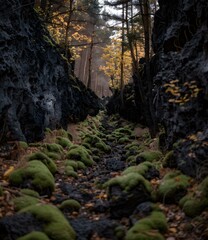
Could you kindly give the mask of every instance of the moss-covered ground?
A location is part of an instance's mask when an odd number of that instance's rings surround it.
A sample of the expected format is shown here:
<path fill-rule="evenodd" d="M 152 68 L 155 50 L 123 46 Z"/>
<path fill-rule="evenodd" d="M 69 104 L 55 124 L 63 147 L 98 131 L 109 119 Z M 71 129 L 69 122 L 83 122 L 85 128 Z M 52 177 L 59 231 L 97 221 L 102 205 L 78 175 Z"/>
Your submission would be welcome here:
<path fill-rule="evenodd" d="M 11 237 L 11 239 L 24 240 L 69 240 L 78 239 L 102 240 L 106 239 L 119 240 L 176 240 L 189 239 L 193 240 L 206 239 L 207 224 L 208 216 L 207 212 L 208 206 L 208 179 L 198 182 L 176 170 L 167 168 L 170 161 L 174 161 L 173 151 L 162 152 L 158 146 L 159 138 L 151 139 L 147 129 L 139 125 L 128 122 L 115 115 L 106 117 L 103 112 L 95 117 L 89 117 L 84 121 L 78 124 L 69 125 L 68 130 L 61 129 L 53 131 L 46 129 L 46 138 L 41 142 L 29 144 L 22 142 L 18 143 L 19 155 L 12 155 L 11 159 L 0 159 L 1 168 L 0 185 L 0 223 L 7 216 L 13 216 L 24 213 L 30 213 L 36 220 L 42 223 L 36 228 L 31 228 L 30 231 L 17 237 Z M 134 194 L 138 196 L 145 192 L 150 196 L 149 202 L 143 202 L 138 206 L 128 216 L 112 219 L 110 203 L 119 198 L 125 203 L 126 197 Z M 159 175 L 154 175 L 155 170 L 159 171 Z M 20 226 L 14 222 L 14 226 Z M 124 208 L 129 206 L 123 204 Z M 131 197 L 131 201 L 136 200 Z M 151 205 L 156 207 L 147 207 Z"/>

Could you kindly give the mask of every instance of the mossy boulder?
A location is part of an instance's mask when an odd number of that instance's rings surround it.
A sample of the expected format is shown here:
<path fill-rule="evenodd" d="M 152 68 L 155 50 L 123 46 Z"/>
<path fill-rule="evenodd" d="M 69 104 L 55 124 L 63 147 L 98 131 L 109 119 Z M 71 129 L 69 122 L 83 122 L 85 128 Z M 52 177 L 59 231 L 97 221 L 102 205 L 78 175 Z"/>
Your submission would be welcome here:
<path fill-rule="evenodd" d="M 88 144 L 92 146 L 90 147 L 95 147 L 104 152 L 109 152 L 111 149 L 103 140 L 96 135 L 94 135 L 86 134 L 84 139 L 83 142 L 84 144 Z"/>
<path fill-rule="evenodd" d="M 72 160 L 66 160 L 65 164 L 66 166 L 70 166 L 73 167 L 74 170 L 78 170 L 79 168 L 78 161 Z"/>
<path fill-rule="evenodd" d="M 42 227 L 42 231 L 52 240 L 73 240 L 77 237 L 75 232 L 69 223 L 59 209 L 51 205 L 33 205 L 28 207 L 21 210 L 20 212 L 26 212 L 30 213 L 38 220 L 44 223 Z"/>
<path fill-rule="evenodd" d="M 179 204 L 186 215 L 190 217 L 195 217 L 201 214 L 204 210 L 208 209 L 208 199 L 206 198 L 202 198 L 198 197 L 198 198 L 191 195 L 188 195 L 181 199 L 181 202 L 180 200 Z"/>
<path fill-rule="evenodd" d="M 28 146 L 27 142 L 21 141 L 18 142 L 20 148 L 25 149 L 29 148 L 28 147 Z"/>
<path fill-rule="evenodd" d="M 208 177 L 206 177 L 197 187 L 193 192 L 189 193 L 180 200 L 179 204 L 187 216 L 191 217 L 195 217 L 201 214 L 204 210 L 208 209 Z"/>
<path fill-rule="evenodd" d="M 13 199 L 14 207 L 15 211 L 18 211 L 22 209 L 30 206 L 39 203 L 39 199 L 31 196 L 26 195 L 22 195 L 24 196 L 17 197 Z"/>
<path fill-rule="evenodd" d="M 62 137 L 60 137 L 60 136 L 56 138 L 56 143 L 63 147 L 63 148 L 67 148 L 68 146 L 68 148 L 72 146 L 73 144 L 68 138 Z"/>
<path fill-rule="evenodd" d="M 144 151 L 140 153 L 137 156 L 137 161 L 140 162 L 148 161 L 149 162 L 157 161 L 161 159 L 163 155 L 162 154 L 160 151 Z"/>
<path fill-rule="evenodd" d="M 41 194 L 51 194 L 55 187 L 54 178 L 50 171 L 48 169 L 42 162 L 37 160 L 33 160 L 33 161 L 28 162 L 26 166 L 17 169 L 13 172 L 10 174 L 9 179 L 10 184 L 14 186 L 21 187 L 28 186 L 39 192 Z"/>
<path fill-rule="evenodd" d="M 143 177 L 148 170 L 150 168 L 154 166 L 152 163 L 148 162 L 144 162 L 136 166 L 131 166 L 125 169 L 122 173 L 122 175 L 125 175 L 129 173 L 138 173 L 142 175 Z"/>
<path fill-rule="evenodd" d="M 65 169 L 65 174 L 70 177 L 77 178 L 78 178 L 78 175 L 74 170 L 72 166 L 66 166 Z"/>
<path fill-rule="evenodd" d="M 22 194 L 30 196 L 37 198 L 41 197 L 40 196 L 39 193 L 31 189 L 21 189 L 20 192 Z"/>
<path fill-rule="evenodd" d="M 130 172 L 130 173 L 124 175 L 118 176 L 107 181 L 104 185 L 105 189 L 107 187 L 111 187 L 115 185 L 119 185 L 123 191 L 127 192 L 131 190 L 135 187 L 140 184 L 142 184 L 146 190 L 146 191 L 150 193 L 152 190 L 151 185 L 143 176 L 139 174 L 134 172 Z"/>
<path fill-rule="evenodd" d="M 163 166 L 166 167 L 170 167 L 171 168 L 176 167 L 176 163 L 177 165 L 176 160 L 175 162 L 173 158 L 174 154 L 173 155 L 174 151 L 170 151 L 166 153 L 163 160 Z"/>
<path fill-rule="evenodd" d="M 185 195 L 190 184 L 190 177 L 187 176 L 182 174 L 178 171 L 174 171 L 165 175 L 160 184 L 158 190 L 157 195 L 159 199 L 159 200 L 163 201 L 167 203 L 173 203 L 177 202 Z"/>
<path fill-rule="evenodd" d="M 28 161 L 36 160 L 40 161 L 44 164 L 45 164 L 48 169 L 49 169 L 52 174 L 55 174 L 57 170 L 57 167 L 53 160 L 50 158 L 45 154 L 41 152 L 38 152 L 34 153 L 28 156 Z"/>
<path fill-rule="evenodd" d="M 59 208 L 62 210 L 76 211 L 80 211 L 79 210 L 81 207 L 80 203 L 77 201 L 73 199 L 68 199 L 70 200 L 66 200 L 62 202 Z"/>
<path fill-rule="evenodd" d="M 74 147 L 69 149 L 71 150 L 69 150 L 66 157 L 69 159 L 76 160 L 83 162 L 86 166 L 91 166 L 95 163 L 94 162 L 92 158 L 89 154 L 86 148 L 82 146 L 76 145 L 78 146 L 72 146 Z"/>
<path fill-rule="evenodd" d="M 56 131 L 56 135 L 66 138 L 68 138 L 71 142 L 73 139 L 73 138 L 71 134 L 67 131 L 63 129 L 59 129 L 57 130 Z"/>
<path fill-rule="evenodd" d="M 61 153 L 63 152 L 63 147 L 60 145 L 56 143 L 52 143 L 50 144 L 45 144 L 45 148 L 50 152 Z"/>
<path fill-rule="evenodd" d="M 50 240 L 46 234 L 42 232 L 36 231 L 31 231 L 33 232 L 29 233 L 26 235 L 19 238 L 16 239 L 18 240 Z"/>
<path fill-rule="evenodd" d="M 121 137 L 120 139 L 119 137 L 118 143 L 122 144 L 127 143 L 130 141 L 128 137 Z"/>
<path fill-rule="evenodd" d="M 166 232 L 168 227 L 167 224 L 167 222 L 165 216 L 162 212 L 158 211 L 153 211 L 150 216 L 144 218 L 136 222 L 133 227 L 129 229 L 126 235 L 125 240 L 150 240 L 162 240 L 166 239 L 160 234 Z"/>
<path fill-rule="evenodd" d="M 60 154 L 53 152 L 44 151 L 44 152 L 48 157 L 54 161 L 60 160 L 62 158 L 61 154 Z"/>

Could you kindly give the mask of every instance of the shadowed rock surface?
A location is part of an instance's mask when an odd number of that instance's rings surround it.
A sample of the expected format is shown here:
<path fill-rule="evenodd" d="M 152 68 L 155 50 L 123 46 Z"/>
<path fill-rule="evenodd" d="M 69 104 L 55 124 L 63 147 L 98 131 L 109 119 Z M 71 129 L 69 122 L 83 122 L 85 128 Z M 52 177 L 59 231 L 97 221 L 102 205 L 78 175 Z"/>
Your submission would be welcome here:
<path fill-rule="evenodd" d="M 43 138 L 45 128 L 66 128 L 69 121 L 73 122 L 85 119 L 88 114 L 95 115 L 98 111 L 100 107 L 99 100 L 95 94 L 84 86 L 81 82 L 73 77 L 71 67 L 61 53 L 61 49 L 56 45 L 42 25 L 37 13 L 33 10 L 34 0 L 25 1 L 21 0 L 16 1 L 6 0 L 0 7 L 0 26 L 1 30 L 0 35 L 0 96 L 1 100 L 0 105 L 0 124 L 2 127 L 0 133 L 1 141 L 12 140 L 19 140 L 32 142 Z"/>

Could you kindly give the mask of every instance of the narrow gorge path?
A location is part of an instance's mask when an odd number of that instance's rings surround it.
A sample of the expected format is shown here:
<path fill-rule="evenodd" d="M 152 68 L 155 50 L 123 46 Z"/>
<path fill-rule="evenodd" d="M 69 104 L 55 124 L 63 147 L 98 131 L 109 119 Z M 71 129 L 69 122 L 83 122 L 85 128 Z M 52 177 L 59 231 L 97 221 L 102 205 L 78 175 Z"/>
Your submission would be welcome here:
<path fill-rule="evenodd" d="M 158 138 L 151 139 L 146 128 L 126 121 L 117 116 L 107 116 L 102 113 L 95 117 L 90 117 L 80 124 L 69 126 L 68 131 L 60 130 L 52 131 L 48 129 L 44 141 L 28 145 L 22 142 L 18 143 L 16 150 L 12 144 L 8 145 L 12 149 L 11 154 L 2 154 L 0 159 L 2 166 L 1 173 L 0 212 L 1 216 L 0 223 L 0 239 L 5 240 L 15 239 L 22 240 L 67 240 L 71 239 L 84 240 L 112 240 L 116 239 L 135 240 L 158 240 L 162 239 L 173 240 L 181 239 L 203 240 L 208 239 L 208 231 L 206 225 L 208 218 L 207 212 L 203 212 L 197 219 L 186 215 L 194 214 L 188 210 L 183 212 L 185 205 L 181 199 L 187 194 L 187 188 L 190 192 L 197 189 L 197 182 L 175 170 L 164 167 L 171 159 L 171 152 L 165 154 L 160 151 Z"/>

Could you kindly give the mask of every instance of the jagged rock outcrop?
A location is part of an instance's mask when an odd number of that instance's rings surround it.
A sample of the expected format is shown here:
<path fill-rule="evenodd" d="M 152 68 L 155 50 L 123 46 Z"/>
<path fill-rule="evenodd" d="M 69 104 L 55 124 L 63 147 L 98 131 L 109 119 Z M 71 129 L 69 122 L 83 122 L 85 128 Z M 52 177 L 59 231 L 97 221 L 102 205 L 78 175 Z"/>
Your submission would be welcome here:
<path fill-rule="evenodd" d="M 61 127 L 65 128 L 69 121 L 75 121 L 82 120 L 89 114 L 95 115 L 99 110 L 99 101 L 95 94 L 84 86 L 83 84 L 72 76 L 72 71 L 70 66 L 62 55 L 60 50 L 51 38 L 43 26 L 38 14 L 33 10 L 34 0 L 6 0 L 0 6 L 0 26 L 1 30 L 0 35 L 0 109 L 0 141 L 7 140 L 13 140 L 34 141 L 42 138 L 46 127 L 51 128 Z"/>
<path fill-rule="evenodd" d="M 153 77 L 155 88 L 154 86 L 155 95 L 154 100 L 156 112 L 159 122 L 165 127 L 166 141 L 167 148 L 171 147 L 174 142 L 181 138 L 185 138 L 188 140 L 181 143 L 177 149 L 177 153 L 175 158 L 179 168 L 193 176 L 198 173 L 197 166 L 200 165 L 200 169 L 203 170 L 203 165 L 206 165 L 207 160 L 207 147 L 204 143 L 205 150 L 201 151 L 197 150 L 197 155 L 193 150 L 194 141 L 205 141 L 203 137 L 197 138 L 199 132 L 203 134 L 207 133 L 208 119 L 208 67 L 207 63 L 208 55 L 208 2 L 205 0 L 200 1 L 190 0 L 174 1 L 159 0 L 160 7 L 155 16 L 155 20 L 153 32 L 153 47 L 156 55 L 152 60 L 155 66 Z M 193 154 L 188 156 L 191 152 Z"/>

